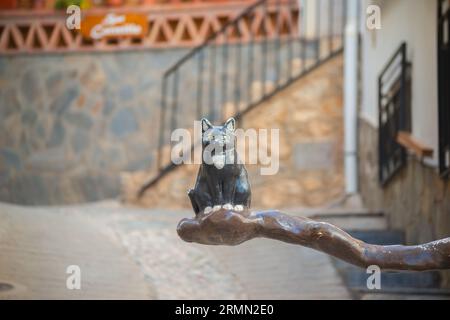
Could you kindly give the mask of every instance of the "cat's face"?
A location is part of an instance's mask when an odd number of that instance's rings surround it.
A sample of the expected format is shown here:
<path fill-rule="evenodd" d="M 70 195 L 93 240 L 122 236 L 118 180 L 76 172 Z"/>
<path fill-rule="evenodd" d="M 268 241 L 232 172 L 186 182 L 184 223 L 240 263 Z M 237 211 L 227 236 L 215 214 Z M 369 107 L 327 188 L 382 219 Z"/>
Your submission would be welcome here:
<path fill-rule="evenodd" d="M 221 148 L 224 150 L 230 150 L 234 148 L 235 139 L 235 133 L 234 135 L 235 127 L 235 122 L 234 118 L 230 118 L 223 126 L 213 126 L 207 119 L 203 118 L 201 122 L 202 124 L 202 143 L 203 147 L 210 146 L 216 148 Z"/>

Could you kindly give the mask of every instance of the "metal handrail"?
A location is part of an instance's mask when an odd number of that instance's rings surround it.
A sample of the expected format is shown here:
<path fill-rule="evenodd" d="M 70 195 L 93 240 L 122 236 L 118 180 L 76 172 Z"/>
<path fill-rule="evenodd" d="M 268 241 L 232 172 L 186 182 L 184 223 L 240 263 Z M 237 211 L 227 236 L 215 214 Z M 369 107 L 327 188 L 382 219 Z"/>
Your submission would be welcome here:
<path fill-rule="evenodd" d="M 393 177 L 406 163 L 406 152 L 402 146 L 397 143 L 397 136 L 400 131 L 409 131 L 410 123 L 408 108 L 408 68 L 410 68 L 410 64 L 407 60 L 407 44 L 403 42 L 388 61 L 378 77 L 379 139 L 378 145 L 379 153 L 379 182 L 384 187 Z M 394 74 L 398 76 L 393 77 Z"/>
<path fill-rule="evenodd" d="M 258 0 L 225 24 L 218 30 L 211 33 L 203 43 L 191 50 L 172 65 L 163 75 L 161 91 L 160 123 L 156 166 L 159 172 L 140 189 L 140 196 L 163 176 L 176 167 L 169 160 L 164 166 L 163 147 L 170 144 L 170 132 L 182 125 L 192 127 L 192 121 L 207 115 L 212 121 L 223 122 L 227 105 L 232 107 L 232 115 L 238 119 L 255 107 L 295 81 L 343 51 L 343 36 L 346 19 L 346 0 L 318 0 L 312 3 L 306 0 Z"/>
<path fill-rule="evenodd" d="M 450 93 L 448 89 L 450 85 L 450 42 L 449 38 L 450 32 L 450 4 L 445 2 L 444 0 L 438 0 L 438 19 L 437 23 L 438 37 L 438 99 L 439 106 L 438 108 L 439 116 L 439 151 L 438 155 L 439 159 L 439 171 L 442 178 L 450 179 L 450 131 L 449 127 L 450 117 Z"/>

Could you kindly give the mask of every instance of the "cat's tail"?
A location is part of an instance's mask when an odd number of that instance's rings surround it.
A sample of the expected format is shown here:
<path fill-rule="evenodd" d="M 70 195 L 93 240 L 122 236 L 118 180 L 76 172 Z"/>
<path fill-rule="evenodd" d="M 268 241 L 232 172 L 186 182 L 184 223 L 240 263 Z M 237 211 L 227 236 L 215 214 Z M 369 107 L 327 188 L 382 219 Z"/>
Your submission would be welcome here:
<path fill-rule="evenodd" d="M 191 202 L 191 204 L 196 215 L 197 214 L 198 214 L 200 210 L 200 209 L 196 200 L 195 193 L 196 192 L 192 189 L 189 189 L 187 194 Z"/>

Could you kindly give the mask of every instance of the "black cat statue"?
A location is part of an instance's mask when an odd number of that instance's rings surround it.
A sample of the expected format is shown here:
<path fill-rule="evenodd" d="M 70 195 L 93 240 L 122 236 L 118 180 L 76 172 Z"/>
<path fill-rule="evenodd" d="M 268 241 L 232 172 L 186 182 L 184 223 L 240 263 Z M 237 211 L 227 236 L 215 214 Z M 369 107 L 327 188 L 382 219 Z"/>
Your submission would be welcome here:
<path fill-rule="evenodd" d="M 197 177 L 196 183 L 194 188 L 188 191 L 188 195 L 192 204 L 193 209 L 196 214 L 200 212 L 207 213 L 219 210 L 223 208 L 227 210 L 242 211 L 250 208 L 251 200 L 251 192 L 246 169 L 243 163 L 240 163 L 236 150 L 235 122 L 235 118 L 231 118 L 222 126 L 214 126 L 206 119 L 201 119 L 202 135 L 202 160 Z"/>

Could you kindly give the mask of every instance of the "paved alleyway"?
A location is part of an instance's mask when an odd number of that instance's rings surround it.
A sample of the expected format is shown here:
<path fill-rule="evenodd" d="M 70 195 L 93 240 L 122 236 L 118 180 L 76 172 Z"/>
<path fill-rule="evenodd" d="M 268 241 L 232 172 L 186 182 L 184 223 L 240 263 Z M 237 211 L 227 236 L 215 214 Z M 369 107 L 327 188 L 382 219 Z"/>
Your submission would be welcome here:
<path fill-rule="evenodd" d="M 85 207 L 81 206 L 74 208 L 34 208 L 9 205 L 0 203 L 0 299 L 101 299 L 146 299 L 155 297 L 155 292 L 151 287 L 144 284 L 143 277 L 138 268 L 131 260 L 124 249 L 108 239 L 105 228 L 93 223 L 83 214 Z M 66 286 L 66 281 L 69 276 L 66 272 L 69 265 L 78 265 L 81 270 L 81 290 L 69 290 Z"/>
<path fill-rule="evenodd" d="M 350 297 L 336 271 L 331 264 L 327 255 L 305 248 L 265 239 L 256 239 L 236 247 L 221 247 L 216 249 L 217 256 L 224 264 L 232 272 L 238 277 L 250 299 L 349 299 Z"/>
<path fill-rule="evenodd" d="M 174 212 L 123 207 L 113 200 L 95 204 L 55 208 L 27 208 L 0 204 L 0 282 L 13 283 L 17 289 L 0 293 L 0 297 L 45 298 L 101 298 L 218 299 L 317 299 L 350 298 L 348 293 L 326 255 L 308 249 L 273 241 L 258 239 L 236 247 L 210 247 L 186 243 L 178 238 L 175 228 L 178 221 L 191 212 Z M 82 269 L 82 291 L 70 291 L 65 288 L 65 267 L 70 264 L 79 264 Z"/>

